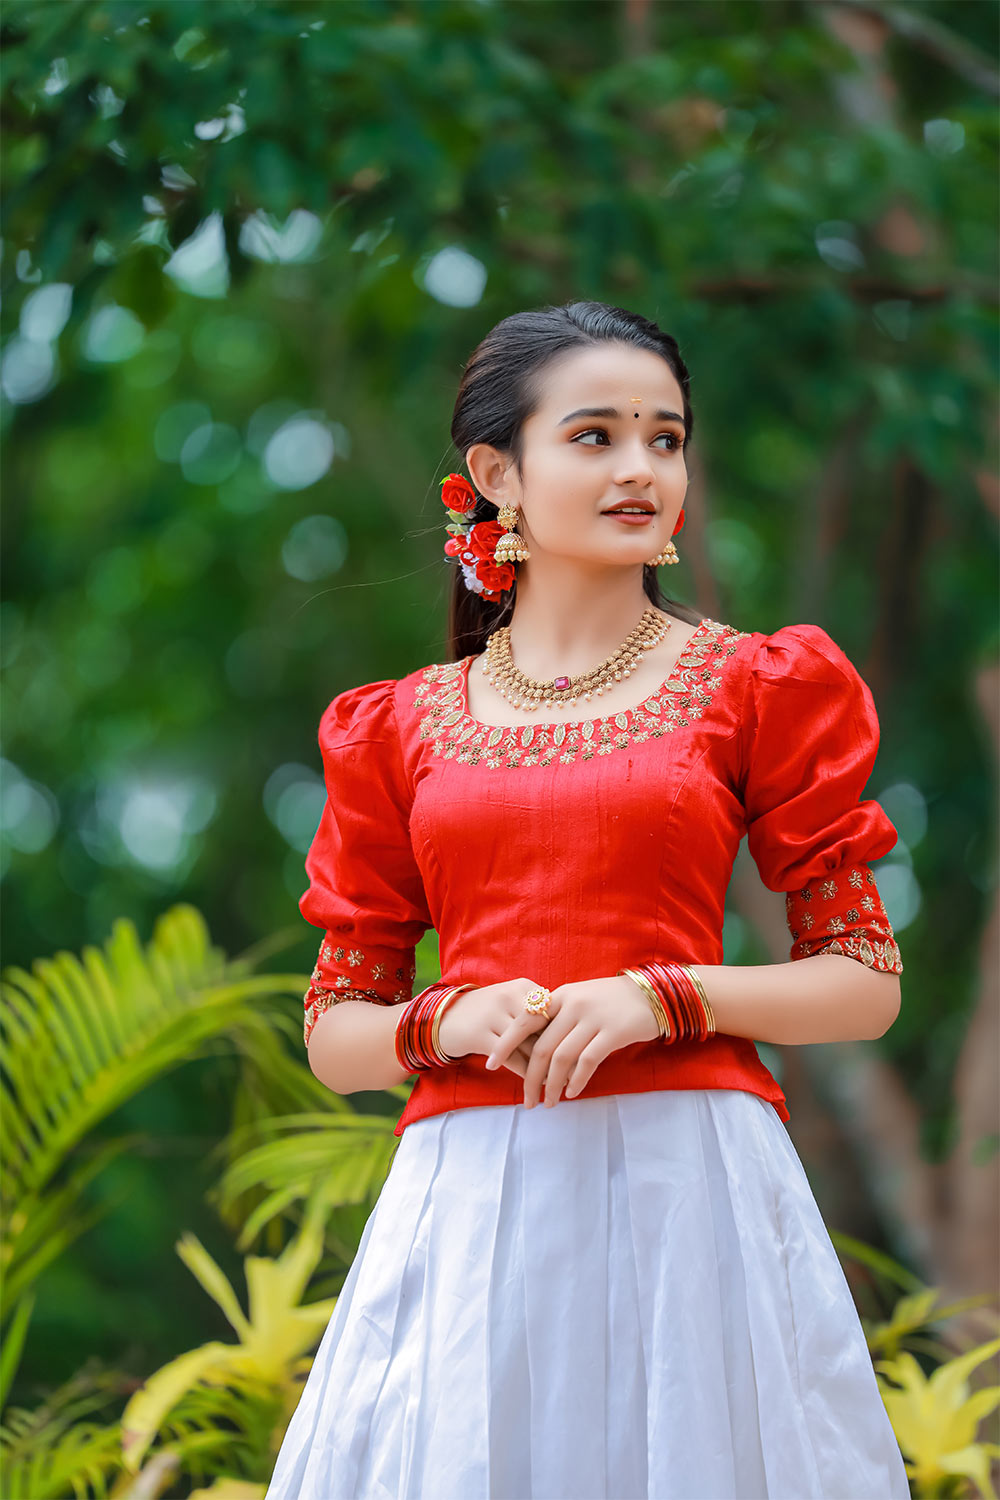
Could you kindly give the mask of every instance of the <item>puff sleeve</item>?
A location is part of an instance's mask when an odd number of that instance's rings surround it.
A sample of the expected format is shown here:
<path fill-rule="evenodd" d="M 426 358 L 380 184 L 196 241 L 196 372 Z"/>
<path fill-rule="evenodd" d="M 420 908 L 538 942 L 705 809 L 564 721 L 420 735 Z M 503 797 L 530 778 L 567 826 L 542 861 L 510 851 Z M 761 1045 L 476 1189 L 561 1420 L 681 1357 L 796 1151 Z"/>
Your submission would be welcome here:
<path fill-rule="evenodd" d="M 304 999 L 304 1039 L 307 1044 L 318 1015 L 342 999 L 364 999 L 387 1005 L 411 999 L 416 942 L 432 924 L 408 829 L 411 800 L 395 716 L 392 679 L 351 688 L 334 698 L 322 715 L 318 735 L 327 794 L 319 825 L 304 862 L 310 885 L 298 902 L 305 920 L 324 930 L 317 963 Z"/>
<path fill-rule="evenodd" d="M 792 939 L 791 960 L 826 952 L 846 955 L 874 968 L 901 974 L 902 960 L 869 863 L 887 854 L 897 842 L 897 831 L 878 801 L 860 799 L 874 766 L 879 743 L 879 723 L 871 691 L 849 659 L 824 630 L 812 624 L 793 624 L 761 639 L 751 661 L 741 718 L 742 790 L 749 849 L 767 889 L 786 893 L 786 914 Z"/>

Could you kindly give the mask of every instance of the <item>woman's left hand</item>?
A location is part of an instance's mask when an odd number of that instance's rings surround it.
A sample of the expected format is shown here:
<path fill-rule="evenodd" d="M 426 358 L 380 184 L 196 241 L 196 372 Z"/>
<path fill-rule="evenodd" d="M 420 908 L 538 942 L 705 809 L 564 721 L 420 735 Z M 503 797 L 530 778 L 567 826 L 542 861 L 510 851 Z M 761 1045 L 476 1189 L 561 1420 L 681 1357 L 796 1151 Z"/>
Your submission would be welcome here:
<path fill-rule="evenodd" d="M 547 1108 L 556 1103 L 565 1085 L 567 1099 L 581 1092 L 600 1062 L 613 1051 L 628 1045 L 658 1038 L 657 1022 L 647 999 L 634 981 L 623 975 L 564 984 L 552 990 L 548 1008 L 549 1020 L 526 1011 L 508 1023 L 490 1055 L 487 1067 L 500 1066 L 512 1050 L 532 1037 L 530 1059 L 525 1077 L 524 1104 L 529 1109 L 543 1097 Z"/>

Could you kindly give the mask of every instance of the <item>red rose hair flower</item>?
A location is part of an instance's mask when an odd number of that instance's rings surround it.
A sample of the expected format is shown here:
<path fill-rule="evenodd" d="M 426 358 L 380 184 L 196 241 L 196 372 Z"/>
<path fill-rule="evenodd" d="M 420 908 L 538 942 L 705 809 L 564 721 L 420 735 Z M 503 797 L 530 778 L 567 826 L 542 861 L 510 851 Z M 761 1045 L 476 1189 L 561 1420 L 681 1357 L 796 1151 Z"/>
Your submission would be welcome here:
<path fill-rule="evenodd" d="M 513 564 L 505 564 L 499 565 L 494 562 L 479 561 L 475 566 L 475 574 L 483 585 L 483 592 L 488 597 L 494 597 L 507 590 L 513 585 L 515 577 Z"/>
<path fill-rule="evenodd" d="M 475 507 L 476 494 L 469 481 L 459 474 L 452 473 L 441 480 L 442 492 L 441 499 L 447 509 L 463 515 Z"/>
<path fill-rule="evenodd" d="M 493 564 L 496 548 L 501 538 L 505 533 L 498 521 L 490 519 L 481 521 L 473 525 L 468 535 L 468 544 L 479 559 Z"/>
<path fill-rule="evenodd" d="M 486 598 L 495 598 L 512 587 L 516 576 L 513 563 L 496 564 L 495 557 L 496 546 L 505 532 L 497 520 L 490 519 L 472 523 L 470 514 L 475 507 L 477 498 L 474 488 L 462 475 L 453 472 L 441 480 L 442 501 L 452 517 L 447 526 L 448 538 L 444 544 L 444 555 L 459 562 L 467 588 Z"/>

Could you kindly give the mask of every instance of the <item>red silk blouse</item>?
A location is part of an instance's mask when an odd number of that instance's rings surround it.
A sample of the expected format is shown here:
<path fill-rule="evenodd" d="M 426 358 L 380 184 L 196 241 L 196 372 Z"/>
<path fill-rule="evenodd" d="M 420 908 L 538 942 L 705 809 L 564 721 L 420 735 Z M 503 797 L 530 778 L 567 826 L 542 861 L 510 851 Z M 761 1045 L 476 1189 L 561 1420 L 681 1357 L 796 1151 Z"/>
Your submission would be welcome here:
<path fill-rule="evenodd" d="M 321 716 L 319 738 L 328 797 L 304 865 L 311 884 L 298 903 L 305 918 L 325 932 L 305 1002 L 305 1041 L 322 1011 L 343 998 L 397 1004 L 412 998 L 415 944 L 429 927 L 438 932 L 442 980 L 482 986 L 521 976 L 552 988 L 656 960 L 721 965 L 725 895 L 743 834 L 767 889 L 785 893 L 793 961 L 821 951 L 845 954 L 875 968 L 901 973 L 901 958 L 869 864 L 894 848 L 897 830 L 876 800 L 859 800 L 877 758 L 879 727 L 871 690 L 829 634 L 813 624 L 790 624 L 767 636 L 704 618 L 659 688 L 638 707 L 574 723 L 489 726 L 469 714 L 465 685 L 472 656 L 341 691 Z M 784 1094 L 749 1039 L 719 1033 L 705 1042 L 644 1042 L 620 1048 L 601 1062 L 577 1098 L 669 1088 L 739 1088 L 758 1093 L 788 1120 Z M 394 1134 L 415 1119 L 457 1108 L 523 1102 L 523 1080 L 508 1068 L 486 1071 L 484 1054 L 419 1073 Z"/>

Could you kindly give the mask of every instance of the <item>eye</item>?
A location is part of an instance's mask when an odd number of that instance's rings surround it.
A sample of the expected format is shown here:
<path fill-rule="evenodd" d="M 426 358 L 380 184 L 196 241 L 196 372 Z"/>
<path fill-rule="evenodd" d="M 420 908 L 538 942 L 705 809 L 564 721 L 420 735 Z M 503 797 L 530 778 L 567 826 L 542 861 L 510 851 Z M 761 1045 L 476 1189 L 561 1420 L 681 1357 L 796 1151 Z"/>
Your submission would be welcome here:
<path fill-rule="evenodd" d="M 662 451 L 675 452 L 683 448 L 683 440 L 673 431 L 658 434 L 657 438 L 664 437 L 670 439 L 671 446 Z M 591 428 L 577 435 L 571 441 L 579 443 L 581 439 L 594 434 L 599 434 L 607 438 L 607 430 L 603 428 Z M 600 445 L 584 444 L 584 446 L 602 446 Z"/>

